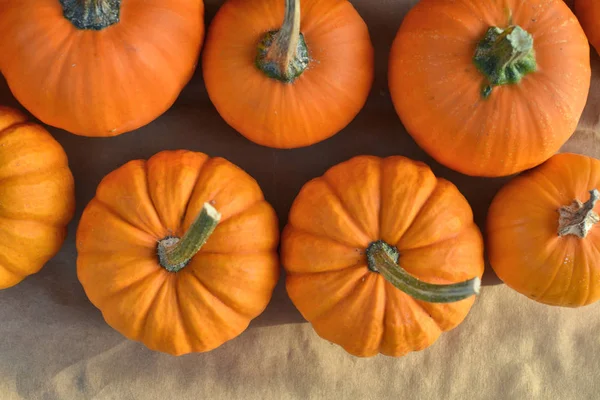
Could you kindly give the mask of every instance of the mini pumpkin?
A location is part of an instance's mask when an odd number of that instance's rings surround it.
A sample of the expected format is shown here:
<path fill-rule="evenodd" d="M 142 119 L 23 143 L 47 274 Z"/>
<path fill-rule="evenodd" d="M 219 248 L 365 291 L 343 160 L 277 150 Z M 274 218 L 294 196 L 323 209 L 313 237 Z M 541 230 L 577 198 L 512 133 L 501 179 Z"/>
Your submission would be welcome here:
<path fill-rule="evenodd" d="M 406 16 L 392 46 L 389 67 L 389 88 L 395 107 L 406 129 L 423 149 L 439 162 L 464 174 L 489 177 L 510 175 L 538 165 L 556 153 L 573 133 L 586 103 L 591 77 L 588 42 L 575 16 L 562 0 L 510 0 L 488 1 L 474 0 L 421 0 Z"/>
<path fill-rule="evenodd" d="M 57 141 L 41 126 L 27 121 L 26 116 L 19 111 L 0 106 L 0 197 L 0 290 L 16 285 L 26 277 L 39 271 L 47 261 L 57 253 L 63 244 L 67 230 L 67 225 L 73 216 L 75 204 L 74 183 L 65 152 Z"/>
<path fill-rule="evenodd" d="M 435 176 L 425 164 L 399 156 L 382 159 L 369 156 L 359 156 L 333 167 L 322 176 L 311 181 L 304 186 L 293 203 L 282 238 L 282 261 L 287 273 L 286 285 L 289 296 L 305 319 L 311 323 L 318 335 L 341 346 L 355 356 L 371 356 L 381 353 L 392 356 L 399 356 L 428 347 L 444 332 L 456 327 L 465 317 L 473 304 L 484 268 L 482 236 L 474 223 L 470 205 L 453 184 Z"/>
<path fill-rule="evenodd" d="M 298 0 L 277 0 L 228 0 L 221 7 L 210 26 L 203 56 L 203 74 L 209 96 L 219 113 L 230 126 L 255 143 L 276 148 L 293 148 L 311 145 L 330 137 L 346 126 L 358 113 L 365 103 L 372 84 L 374 69 L 374 54 L 366 24 L 347 0 L 302 0 L 302 9 Z"/>
<path fill-rule="evenodd" d="M 0 3 L 0 69 L 16 99 L 35 116 L 45 123 L 79 135 L 92 136 L 115 136 L 138 128 L 154 120 L 171 106 L 194 72 L 204 35 L 204 8 L 202 0 L 171 1 L 167 0 L 5 0 Z"/>
<path fill-rule="evenodd" d="M 598 52 L 600 53 L 600 2 L 596 0 L 575 0 L 574 7 L 575 5 L 575 12 L 589 40 Z"/>
<path fill-rule="evenodd" d="M 600 232 L 597 201 L 600 196 L 600 161 L 583 155 L 566 153 L 555 155 L 540 166 L 517 177 L 504 186 L 495 197 L 489 210 L 487 224 L 487 241 L 491 266 L 502 281 L 515 290 L 536 301 L 550 305 L 569 307 L 577 307 L 590 304 L 600 299 L 600 258 L 597 250 L 600 246 Z"/>
<path fill-rule="evenodd" d="M 221 158 L 210 158 L 205 154 L 186 151 L 163 151 L 147 160 L 131 161 L 106 176 L 99 185 L 95 197 L 84 210 L 77 233 L 77 274 L 89 299 L 102 313 L 107 323 L 128 338 L 141 342 L 150 349 L 177 355 L 211 350 L 242 333 L 252 319 L 262 313 L 270 299 L 279 275 L 279 259 L 276 251 L 279 235 L 277 218 L 273 209 L 265 200 L 257 182 L 237 166 Z"/>

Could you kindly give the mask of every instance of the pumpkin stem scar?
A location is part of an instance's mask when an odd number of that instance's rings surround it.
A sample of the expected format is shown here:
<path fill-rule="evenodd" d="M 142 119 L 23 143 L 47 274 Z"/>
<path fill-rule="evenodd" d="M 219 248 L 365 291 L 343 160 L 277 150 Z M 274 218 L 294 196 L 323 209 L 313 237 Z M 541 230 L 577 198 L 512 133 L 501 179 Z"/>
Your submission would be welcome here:
<path fill-rule="evenodd" d="M 600 192 L 596 189 L 590 191 L 590 198 L 585 204 L 576 199 L 569 205 L 558 208 L 559 218 L 558 235 L 561 236 L 573 235 L 583 239 L 586 237 L 594 225 L 600 221 L 600 216 L 593 210 L 600 196 Z"/>
<path fill-rule="evenodd" d="M 205 203 L 201 211 L 182 238 L 168 237 L 160 240 L 157 247 L 157 251 L 160 265 L 170 272 L 177 272 L 186 266 L 188 263 L 207 241 L 217 226 L 221 218 L 220 214 L 210 203 Z"/>
<path fill-rule="evenodd" d="M 255 62 L 257 67 L 269 77 L 287 83 L 291 83 L 304 72 L 308 65 L 309 59 L 307 46 L 303 36 L 300 32 L 300 0 L 285 0 L 285 11 L 284 20 L 281 28 L 277 31 L 270 31 L 266 33 L 260 41 L 258 47 L 258 51 Z"/>
<path fill-rule="evenodd" d="M 383 241 L 379 240 L 370 244 L 367 249 L 367 259 L 368 267 L 371 271 L 380 273 L 387 281 L 400 290 L 417 300 L 433 303 L 447 303 L 459 301 L 470 297 L 480 292 L 481 281 L 479 277 L 453 284 L 433 284 L 424 282 L 411 275 L 398 264 L 399 254 L 398 250 Z"/>
<path fill-rule="evenodd" d="M 512 25 L 504 29 L 497 27 L 490 27 L 476 49 L 473 61 L 480 72 L 485 76 L 487 81 L 483 86 L 481 94 L 484 99 L 490 97 L 493 87 L 508 84 L 517 84 L 524 76 L 537 70 L 537 65 L 532 35 L 517 25 Z"/>
<path fill-rule="evenodd" d="M 101 30 L 119 22 L 120 20 L 120 14 L 121 0 L 59 0 L 63 10 L 63 16 L 67 19 L 77 28 L 83 30 Z"/>

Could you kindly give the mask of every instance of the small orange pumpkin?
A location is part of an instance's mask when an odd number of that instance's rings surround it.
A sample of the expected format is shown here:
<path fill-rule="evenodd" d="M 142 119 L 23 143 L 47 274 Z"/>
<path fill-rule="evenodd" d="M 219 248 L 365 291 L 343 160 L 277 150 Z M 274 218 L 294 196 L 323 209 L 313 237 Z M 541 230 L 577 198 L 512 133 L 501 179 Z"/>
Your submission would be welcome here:
<path fill-rule="evenodd" d="M 26 116 L 15 110 L 0 106 L 0 290 L 17 284 L 27 276 L 38 272 L 48 260 L 58 252 L 64 241 L 67 230 L 67 225 L 73 216 L 75 206 L 74 183 L 65 152 L 58 142 L 41 126 L 28 122 Z"/>
<path fill-rule="evenodd" d="M 421 0 L 406 16 L 392 46 L 389 68 L 389 83 L 392 100 L 405 127 L 419 145 L 439 162 L 464 174 L 489 177 L 510 175 L 538 165 L 556 153 L 573 133 L 586 103 L 591 77 L 588 42 L 577 20 L 563 0 L 504 0 L 492 1 L 470 0 Z"/>
<path fill-rule="evenodd" d="M 293 148 L 311 145 L 330 137 L 346 126 L 358 113 L 365 103 L 371 87 L 374 71 L 374 54 L 366 24 L 347 0 L 303 0 L 300 11 L 300 0 L 285 0 L 285 8 L 283 0 L 228 0 L 221 7 L 210 26 L 203 56 L 203 74 L 209 96 L 219 113 L 227 123 L 251 141 L 262 145 L 279 148 Z"/>
<path fill-rule="evenodd" d="M 139 160 L 130 162 L 107 175 L 98 186 L 96 196 L 84 210 L 77 233 L 77 270 L 79 279 L 92 303 L 101 310 L 107 323 L 128 338 L 141 342 L 151 349 L 177 355 L 211 350 L 242 333 L 252 319 L 262 313 L 270 299 L 279 275 L 279 259 L 276 251 L 279 235 L 277 218 L 273 209 L 265 200 L 257 182 L 241 169 L 221 158 L 210 158 L 205 154 L 186 151 L 164 151 L 153 156 L 147 161 Z"/>
<path fill-rule="evenodd" d="M 343 347 L 348 352 L 357 356 L 371 356 L 381 353 L 392 356 L 399 356 L 431 346 L 442 332 L 454 328 L 465 318 L 473 303 L 484 268 L 482 236 L 474 223 L 470 205 L 453 184 L 435 176 L 425 164 L 397 156 L 383 159 L 375 157 L 359 156 L 333 167 L 322 176 L 307 183 L 294 201 L 282 238 L 282 261 L 287 273 L 286 285 L 290 298 L 320 336 Z"/>
<path fill-rule="evenodd" d="M 600 195 L 600 161 L 586 156 L 566 153 L 555 155 L 540 166 L 517 177 L 502 188 L 494 199 L 489 210 L 487 222 L 487 241 L 491 265 L 496 273 L 508 286 L 530 298 L 545 304 L 568 307 L 577 307 L 590 304 L 600 299 L 600 226 L 595 226 L 600 220 L 598 213 L 600 209 L 596 204 Z"/>
<path fill-rule="evenodd" d="M 575 5 L 575 12 L 589 40 L 595 48 L 598 53 L 600 53 L 600 1 L 596 0 L 575 0 L 574 7 Z"/>
<path fill-rule="evenodd" d="M 2 0 L 0 6 L 0 68 L 15 98 L 36 117 L 47 124 L 83 136 L 115 136 L 138 128 L 154 120 L 170 107 L 194 72 L 204 35 L 204 8 L 202 0 L 171 1 L 166 0 Z"/>

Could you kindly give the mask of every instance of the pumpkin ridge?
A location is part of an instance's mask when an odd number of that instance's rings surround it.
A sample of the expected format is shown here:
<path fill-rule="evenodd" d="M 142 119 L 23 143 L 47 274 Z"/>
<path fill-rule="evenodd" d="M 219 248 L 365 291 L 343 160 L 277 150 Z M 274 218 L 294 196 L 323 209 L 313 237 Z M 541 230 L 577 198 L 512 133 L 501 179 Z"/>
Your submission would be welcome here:
<path fill-rule="evenodd" d="M 585 297 L 584 296 L 584 301 L 582 305 L 591 304 L 590 302 L 590 298 L 592 294 L 592 284 L 589 283 L 591 278 L 593 274 L 592 269 L 592 265 L 586 257 L 587 270 L 588 272 L 587 276 L 588 278 L 587 280 L 588 284 L 587 289 L 587 293 Z M 589 242 L 591 247 L 595 248 L 596 254 L 600 254 L 600 251 L 597 246 L 595 242 L 596 241 L 591 240 L 587 242 Z"/>
<path fill-rule="evenodd" d="M 540 301 L 545 301 L 544 298 L 547 292 L 551 289 L 555 282 L 559 274 L 561 268 L 560 267 L 554 268 L 552 276 L 548 279 L 548 283 L 546 284 L 544 289 L 540 291 L 536 298 L 542 300 Z M 531 275 L 535 277 L 536 273 L 540 270 L 545 269 L 548 260 L 553 257 L 555 252 L 557 251 L 555 246 L 552 246 L 552 251 L 548 252 L 543 262 L 538 264 L 541 266 L 535 271 L 531 271 Z"/>
<path fill-rule="evenodd" d="M 289 275 L 302 278 L 305 277 L 320 275 L 337 272 L 342 272 L 355 269 L 365 268 L 368 270 L 366 263 L 366 261 L 360 261 L 355 264 L 339 269 L 314 272 L 288 272 Z"/>
<path fill-rule="evenodd" d="M 155 278 L 160 280 L 162 277 L 162 282 L 155 287 L 157 287 L 152 297 L 152 299 L 146 308 L 145 314 L 141 324 L 136 331 L 136 341 L 142 342 L 152 350 L 159 350 L 156 348 L 150 347 L 145 343 L 153 343 L 152 337 L 148 338 L 149 333 L 149 329 L 152 328 L 148 322 L 151 314 L 154 312 L 154 309 L 157 303 L 160 291 L 162 291 L 169 274 L 161 273 L 160 277 Z M 150 336 L 152 336 L 152 332 L 150 330 Z"/>
<path fill-rule="evenodd" d="M 408 298 L 410 298 L 410 301 L 420 309 L 421 309 L 428 318 L 433 321 L 435 325 L 439 330 L 440 332 L 444 332 L 444 330 L 440 327 L 438 322 L 434 319 L 430 312 L 424 307 L 422 303 L 411 296 L 405 293 Z M 397 289 L 393 287 L 393 284 L 391 287 L 397 290 Z"/>
<path fill-rule="evenodd" d="M 191 331 L 195 331 L 194 329 L 190 329 L 190 325 L 187 319 L 187 314 L 182 312 L 181 301 L 180 302 L 179 289 L 180 291 L 179 284 L 180 280 L 178 274 L 173 274 L 167 278 L 175 281 L 170 283 L 172 286 L 173 295 L 175 298 L 175 309 L 177 310 L 178 318 L 181 324 L 182 329 L 181 330 L 184 338 L 185 346 L 189 349 L 190 347 L 190 336 L 188 332 L 188 328 Z M 183 352 L 183 353 L 189 352 L 189 350 Z M 181 354 L 182 352 L 178 352 Z"/>
<path fill-rule="evenodd" d="M 336 243 L 344 246 L 350 249 L 356 249 L 356 247 L 348 243 L 345 243 L 334 238 L 321 234 L 314 233 L 309 231 L 306 229 L 299 228 L 288 222 L 288 225 L 293 229 L 301 233 L 315 237 L 325 239 Z"/>
<path fill-rule="evenodd" d="M 108 213 L 113 215 L 117 219 L 126 224 L 132 227 L 137 231 L 144 234 L 147 237 L 152 239 L 152 241 L 156 241 L 157 239 L 152 233 L 148 232 L 140 227 L 131 223 L 125 219 L 111 207 L 103 201 L 98 198 L 99 197 L 94 197 L 95 202 Z"/>

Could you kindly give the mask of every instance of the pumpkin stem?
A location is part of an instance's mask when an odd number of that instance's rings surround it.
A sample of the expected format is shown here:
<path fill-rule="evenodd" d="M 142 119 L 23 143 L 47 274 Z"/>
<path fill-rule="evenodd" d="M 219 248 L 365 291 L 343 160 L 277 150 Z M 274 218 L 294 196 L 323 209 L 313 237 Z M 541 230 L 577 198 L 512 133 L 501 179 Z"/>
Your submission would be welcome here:
<path fill-rule="evenodd" d="M 77 28 L 83 30 L 101 30 L 119 22 L 120 20 L 120 14 L 121 0 L 59 0 L 63 8 L 63 16 L 67 19 Z"/>
<path fill-rule="evenodd" d="M 599 215 L 593 210 L 600 196 L 600 192 L 596 189 L 590 190 L 590 199 L 585 203 L 583 203 L 577 199 L 576 199 L 569 205 L 561 207 L 558 211 L 559 216 L 558 236 L 574 235 L 580 238 L 585 238 L 594 225 L 600 221 Z"/>
<path fill-rule="evenodd" d="M 399 250 L 380 240 L 370 244 L 367 250 L 367 258 L 368 266 L 371 271 L 380 273 L 389 282 L 394 286 L 405 293 L 418 300 L 434 303 L 447 303 L 459 301 L 470 297 L 480 292 L 481 281 L 479 277 L 458 283 L 452 284 L 433 284 L 424 282 L 414 277 L 397 264 L 399 257 Z"/>
<path fill-rule="evenodd" d="M 201 211 L 182 238 L 172 237 L 168 237 L 158 242 L 157 248 L 159 261 L 161 266 L 170 272 L 176 272 L 184 268 L 187 264 L 206 242 L 216 227 L 220 220 L 221 216 L 217 210 L 209 203 L 205 203 Z"/>
<path fill-rule="evenodd" d="M 307 68 L 309 60 L 307 47 L 303 36 L 300 32 L 300 0 L 285 0 L 285 13 L 282 27 L 277 31 L 268 31 L 259 43 L 256 61 L 256 66 L 269 77 L 275 79 L 288 83 L 293 82 Z"/>
<path fill-rule="evenodd" d="M 483 38 L 477 46 L 473 60 L 476 66 L 486 77 L 487 81 L 482 90 L 482 97 L 487 99 L 495 86 L 518 83 L 526 75 L 537 70 L 537 66 L 535 52 L 533 46 L 533 36 L 517 25 L 512 25 L 504 29 L 497 27 L 490 27 Z"/>

